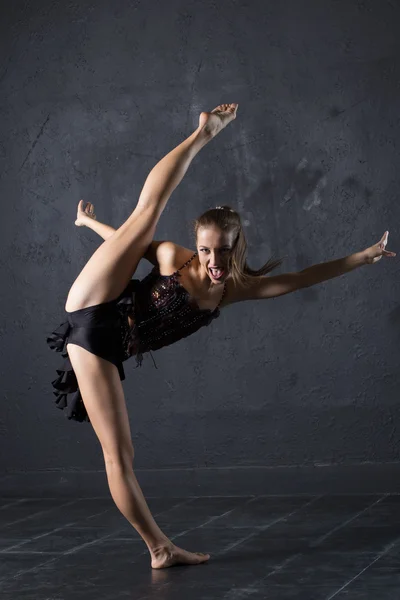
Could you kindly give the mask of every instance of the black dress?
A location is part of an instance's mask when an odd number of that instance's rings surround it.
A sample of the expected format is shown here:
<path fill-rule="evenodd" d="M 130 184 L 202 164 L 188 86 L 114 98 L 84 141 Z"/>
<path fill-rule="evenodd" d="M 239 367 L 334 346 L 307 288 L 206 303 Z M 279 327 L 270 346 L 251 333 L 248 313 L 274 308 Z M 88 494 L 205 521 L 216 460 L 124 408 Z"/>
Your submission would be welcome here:
<path fill-rule="evenodd" d="M 161 275 L 156 267 L 142 280 L 132 279 L 117 299 L 67 313 L 67 320 L 47 337 L 47 343 L 52 350 L 60 352 L 64 358 L 64 364 L 57 370 L 58 376 L 52 383 L 57 408 L 65 409 L 68 418 L 80 422 L 89 420 L 81 395 L 76 377 L 66 349 L 67 343 L 74 343 L 115 365 L 118 369 L 121 381 L 125 379 L 123 362 L 132 356 L 136 357 L 137 367 L 142 364 L 143 354 L 171 344 L 190 335 L 203 326 L 209 325 L 220 313 L 219 307 L 224 297 L 226 289 L 226 283 L 219 303 L 214 310 L 200 309 L 179 281 L 180 272 L 197 254 L 196 252 L 179 270 L 168 276 Z M 128 323 L 128 316 L 133 322 L 133 327 Z"/>

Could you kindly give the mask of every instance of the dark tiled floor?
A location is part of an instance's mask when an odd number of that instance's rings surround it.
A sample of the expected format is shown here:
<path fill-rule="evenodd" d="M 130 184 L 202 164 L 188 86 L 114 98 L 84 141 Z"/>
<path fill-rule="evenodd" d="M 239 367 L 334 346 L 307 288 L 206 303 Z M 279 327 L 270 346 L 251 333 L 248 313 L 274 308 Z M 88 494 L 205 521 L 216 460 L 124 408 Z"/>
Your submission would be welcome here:
<path fill-rule="evenodd" d="M 191 550 L 209 552 L 212 556 L 207 564 L 194 567 L 180 567 L 159 571 L 151 570 L 146 546 L 109 499 L 100 498 L 63 501 L 56 499 L 0 499 L 0 596 L 2 600 L 184 600 L 284 600 L 288 599 L 307 600 L 353 599 L 400 600 L 400 495 L 378 495 L 209 497 L 183 498 L 148 498 L 149 505 L 162 529 L 179 545 Z"/>

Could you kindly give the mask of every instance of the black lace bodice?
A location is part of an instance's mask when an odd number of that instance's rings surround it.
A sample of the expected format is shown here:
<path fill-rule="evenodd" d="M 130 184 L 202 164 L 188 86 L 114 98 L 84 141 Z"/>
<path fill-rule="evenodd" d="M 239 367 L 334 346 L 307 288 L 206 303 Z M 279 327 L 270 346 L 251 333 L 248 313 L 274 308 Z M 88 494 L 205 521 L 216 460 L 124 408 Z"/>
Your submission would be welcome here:
<path fill-rule="evenodd" d="M 172 274 L 166 276 L 159 273 L 158 267 L 154 267 L 150 273 L 141 281 L 135 280 L 134 292 L 135 296 L 131 316 L 134 322 L 133 327 L 126 328 L 125 337 L 125 344 L 127 355 L 135 355 L 137 362 L 141 363 L 143 352 L 160 349 L 194 333 L 203 326 L 209 325 L 220 313 L 220 305 L 225 295 L 226 283 L 219 304 L 215 309 L 201 309 L 185 288 L 180 283 L 180 271 L 197 256 L 197 251 L 185 264 Z"/>

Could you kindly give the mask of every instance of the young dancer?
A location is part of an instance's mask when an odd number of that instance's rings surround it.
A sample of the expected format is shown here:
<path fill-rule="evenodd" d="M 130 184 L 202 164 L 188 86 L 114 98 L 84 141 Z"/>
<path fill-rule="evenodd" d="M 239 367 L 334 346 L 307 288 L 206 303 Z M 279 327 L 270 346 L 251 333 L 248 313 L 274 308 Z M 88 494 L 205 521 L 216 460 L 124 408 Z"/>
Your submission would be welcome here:
<path fill-rule="evenodd" d="M 127 410 L 121 381 L 125 377 L 122 362 L 134 355 L 139 366 L 145 353 L 173 343 L 209 324 L 218 316 L 221 308 L 234 302 L 275 297 L 339 276 L 363 265 L 377 262 L 383 256 L 395 256 L 394 252 L 386 251 L 388 232 L 373 246 L 344 258 L 311 266 L 301 271 L 272 276 L 264 276 L 282 261 L 269 261 L 258 271 L 251 270 L 246 263 L 246 242 L 239 214 L 229 207 L 223 206 L 208 210 L 195 221 L 196 252 L 168 241 L 153 241 L 155 228 L 171 194 L 180 182 L 197 153 L 236 117 L 238 104 L 222 104 L 210 112 L 201 112 L 198 127 L 191 135 L 156 164 L 146 179 L 136 207 L 126 221 L 116 230 L 96 220 L 92 204 L 79 201 L 76 225 L 90 227 L 105 240 L 88 261 L 70 289 L 65 307 L 68 320 L 46 338 L 50 348 L 63 353 L 65 362 L 54 383 L 57 407 L 66 409 L 68 418 L 79 421 L 90 421 L 101 444 L 110 492 L 118 508 L 141 536 L 149 549 L 152 567 L 157 569 L 179 564 L 198 564 L 209 560 L 209 554 L 188 552 L 174 545 L 160 529 L 151 514 L 133 471 L 134 453 Z M 131 278 L 143 256 L 154 265 L 153 271 L 141 281 Z"/>

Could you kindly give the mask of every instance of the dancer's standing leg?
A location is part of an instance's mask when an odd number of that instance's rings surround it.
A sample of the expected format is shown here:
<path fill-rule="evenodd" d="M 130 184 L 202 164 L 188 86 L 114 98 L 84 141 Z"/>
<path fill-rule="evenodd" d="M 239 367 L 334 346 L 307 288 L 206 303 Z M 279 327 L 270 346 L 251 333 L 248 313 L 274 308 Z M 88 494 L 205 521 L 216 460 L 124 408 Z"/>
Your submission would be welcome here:
<path fill-rule="evenodd" d="M 127 409 L 123 389 L 117 368 L 109 362 L 74 344 L 67 344 L 70 359 L 76 375 L 83 400 L 92 425 L 102 447 L 108 483 L 111 495 L 119 510 L 140 535 L 146 544 L 151 556 L 151 567 L 156 568 L 163 568 L 178 564 L 197 564 L 209 559 L 209 555 L 189 552 L 174 545 L 161 530 L 152 516 L 133 469 L 134 452 Z"/>
<path fill-rule="evenodd" d="M 121 293 L 134 273 L 141 258 L 152 240 L 157 222 L 172 192 L 182 179 L 195 155 L 209 141 L 236 116 L 237 105 L 222 105 L 210 113 L 201 113 L 199 129 L 161 160 L 153 169 L 146 180 L 136 208 L 122 226 L 98 248 L 83 269 L 71 288 L 66 305 L 66 310 L 71 311 L 114 299 Z M 208 560 L 209 555 L 189 552 L 177 547 L 162 533 L 151 514 L 133 471 L 132 463 L 134 454 L 128 416 L 122 387 L 116 367 L 107 361 L 74 344 L 67 344 L 68 353 L 77 378 L 85 406 L 94 429 L 102 447 L 110 491 L 117 506 L 142 537 L 150 551 L 153 568 L 163 568 L 177 563 L 196 564 Z"/>

